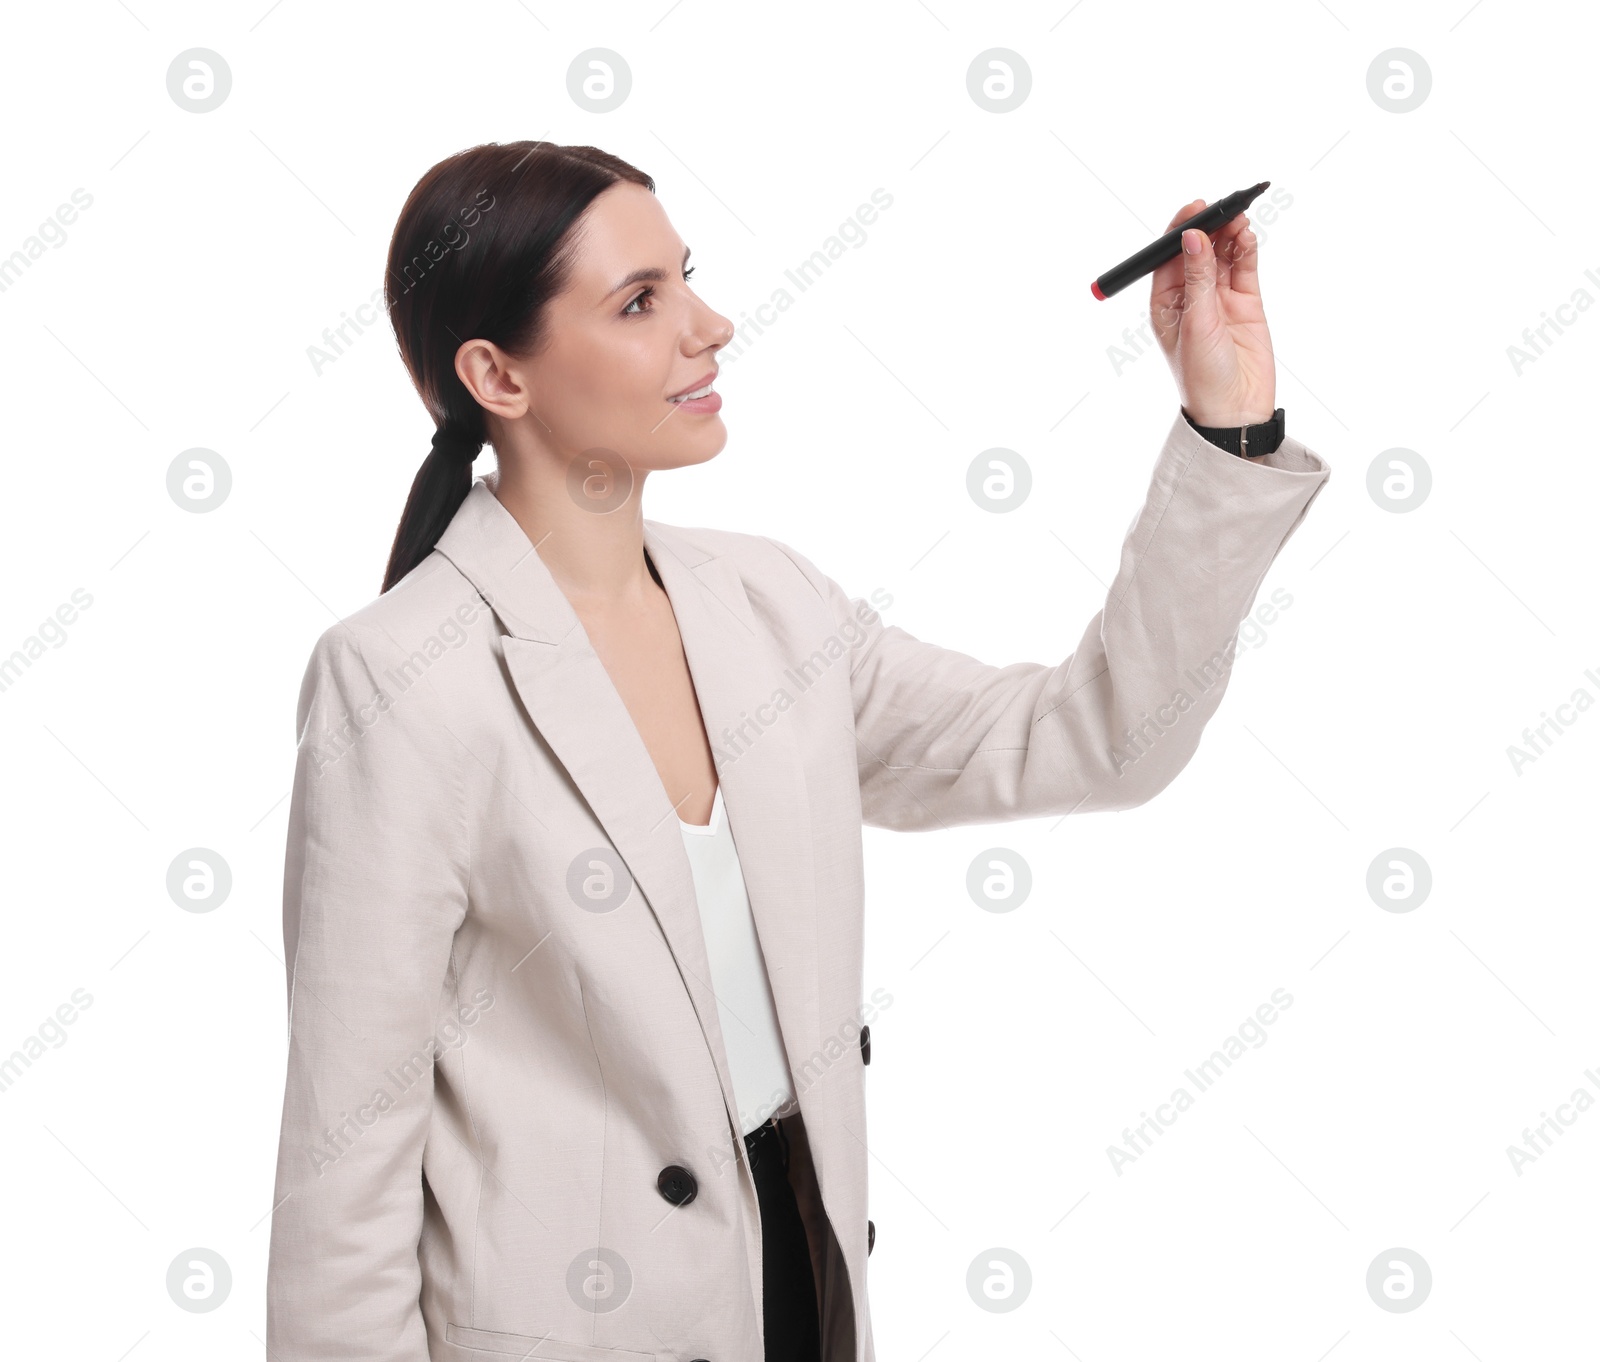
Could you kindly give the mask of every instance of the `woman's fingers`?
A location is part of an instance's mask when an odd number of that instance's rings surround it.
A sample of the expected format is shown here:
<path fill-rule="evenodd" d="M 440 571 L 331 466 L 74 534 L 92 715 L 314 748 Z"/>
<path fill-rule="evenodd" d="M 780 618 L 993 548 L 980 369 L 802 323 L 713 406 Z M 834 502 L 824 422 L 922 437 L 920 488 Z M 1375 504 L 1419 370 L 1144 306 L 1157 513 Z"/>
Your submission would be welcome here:
<path fill-rule="evenodd" d="M 1238 244 L 1239 236 L 1248 228 L 1248 215 L 1240 213 L 1210 234 L 1217 260 L 1219 286 L 1229 286 L 1229 276 L 1233 262 L 1243 257 L 1245 250 Z M 1165 230 L 1170 232 L 1181 222 L 1207 207 L 1205 199 L 1196 199 L 1183 206 L 1173 214 Z M 1172 279 L 1163 281 L 1169 286 L 1180 281 L 1182 276 L 1180 268 L 1172 272 Z"/>
<path fill-rule="evenodd" d="M 1215 284 L 1217 289 L 1259 294 L 1254 233 L 1249 230 L 1248 214 L 1238 214 L 1209 235 L 1215 261 Z M 1168 343 L 1176 334 L 1186 290 L 1185 257 L 1181 252 L 1152 273 L 1152 313 L 1158 336 Z M 1205 199 L 1195 199 L 1184 205 L 1173 214 L 1165 230 L 1170 231 L 1206 207 Z"/>
<path fill-rule="evenodd" d="M 1233 287 L 1232 274 L 1233 267 L 1242 254 L 1241 235 L 1248 225 L 1246 214 L 1239 214 L 1223 225 L 1212 238 L 1218 262 L 1218 285 L 1224 288 Z"/>
<path fill-rule="evenodd" d="M 1242 214 L 1237 220 L 1243 224 L 1233 239 L 1229 271 L 1229 288 L 1238 293 L 1246 293 L 1259 297 L 1260 292 L 1258 266 L 1259 261 L 1258 240 Z"/>

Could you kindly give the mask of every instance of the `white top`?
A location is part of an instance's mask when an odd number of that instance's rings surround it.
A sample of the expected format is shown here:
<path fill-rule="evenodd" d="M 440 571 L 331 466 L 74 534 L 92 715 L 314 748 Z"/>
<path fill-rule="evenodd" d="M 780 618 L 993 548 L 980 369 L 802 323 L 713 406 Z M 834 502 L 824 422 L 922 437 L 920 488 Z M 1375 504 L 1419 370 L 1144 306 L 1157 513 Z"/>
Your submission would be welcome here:
<path fill-rule="evenodd" d="M 722 789 L 719 782 L 707 826 L 679 821 L 694 881 L 720 1023 L 743 1133 L 749 1133 L 773 1115 L 789 1115 L 797 1106 L 769 980 L 759 943 L 740 863 L 724 809 Z"/>

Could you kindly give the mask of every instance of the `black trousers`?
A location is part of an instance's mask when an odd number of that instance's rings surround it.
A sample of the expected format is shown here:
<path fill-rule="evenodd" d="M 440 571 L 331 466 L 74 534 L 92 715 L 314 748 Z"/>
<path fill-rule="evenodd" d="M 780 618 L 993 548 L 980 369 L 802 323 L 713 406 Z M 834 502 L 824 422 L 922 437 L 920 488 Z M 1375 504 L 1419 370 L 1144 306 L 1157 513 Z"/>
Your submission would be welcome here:
<path fill-rule="evenodd" d="M 744 1136 L 752 1167 L 760 1211 L 763 1247 L 764 1362 L 821 1362 L 818 1303 L 805 1229 L 787 1172 L 789 1159 L 788 1138 L 774 1118 Z"/>

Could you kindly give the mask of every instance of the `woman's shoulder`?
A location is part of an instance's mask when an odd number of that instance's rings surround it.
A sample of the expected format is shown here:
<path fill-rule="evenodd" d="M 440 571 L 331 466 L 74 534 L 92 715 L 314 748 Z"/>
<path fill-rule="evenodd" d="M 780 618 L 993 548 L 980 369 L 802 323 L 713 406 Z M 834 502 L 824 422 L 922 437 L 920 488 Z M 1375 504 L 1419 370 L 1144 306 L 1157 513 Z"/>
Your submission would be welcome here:
<path fill-rule="evenodd" d="M 339 619 L 325 631 L 323 637 L 355 634 L 385 638 L 399 646 L 423 644 L 429 636 L 452 629 L 452 621 L 466 628 L 488 609 L 476 587 L 443 554 L 432 553 L 390 588 Z"/>
<path fill-rule="evenodd" d="M 404 678 L 402 685 L 443 658 L 467 651 L 467 645 L 478 639 L 487 645 L 496 633 L 492 621 L 492 611 L 476 587 L 443 556 L 435 552 L 389 589 L 328 625 L 313 642 L 307 669 L 307 682 L 320 670 L 353 668 L 370 674 Z"/>

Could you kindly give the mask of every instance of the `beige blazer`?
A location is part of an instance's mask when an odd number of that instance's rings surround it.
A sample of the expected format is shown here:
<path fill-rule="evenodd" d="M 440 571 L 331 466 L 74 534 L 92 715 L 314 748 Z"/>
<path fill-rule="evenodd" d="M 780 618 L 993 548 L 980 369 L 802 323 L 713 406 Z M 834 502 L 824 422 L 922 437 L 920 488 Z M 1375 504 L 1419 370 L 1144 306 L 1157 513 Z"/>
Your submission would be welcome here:
<path fill-rule="evenodd" d="M 687 858 L 676 817 L 644 744 L 570 605 L 513 517 L 479 479 L 430 556 L 394 588 L 319 636 L 303 680 L 283 893 L 290 1039 L 267 1282 L 267 1349 L 272 1362 L 509 1362 L 759 1362 L 763 1352 L 760 1225 Z M 875 1362 L 868 1298 L 867 1030 L 874 1003 L 863 995 L 863 826 L 925 829 L 1131 808 L 1153 797 L 1186 765 L 1224 691 L 1237 631 L 1274 559 L 1328 480 L 1328 465 L 1293 438 L 1260 466 L 1226 454 L 1197 436 L 1179 414 L 1166 439 L 1104 605 L 1065 661 L 994 666 L 914 637 L 851 596 L 798 552 L 764 536 L 645 522 L 644 539 L 675 611 L 740 856 L 801 1111 L 784 1119 L 817 1276 L 826 1362 Z"/>

